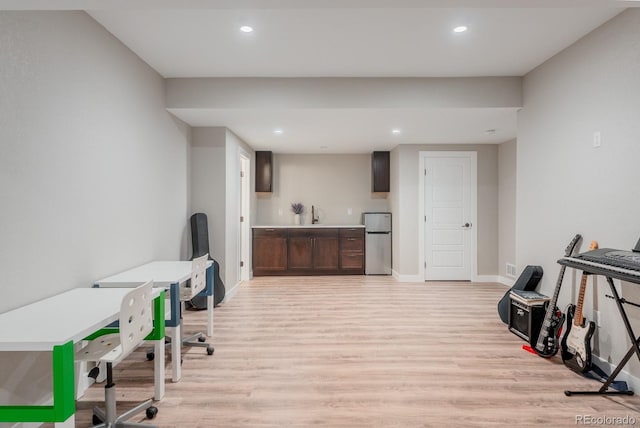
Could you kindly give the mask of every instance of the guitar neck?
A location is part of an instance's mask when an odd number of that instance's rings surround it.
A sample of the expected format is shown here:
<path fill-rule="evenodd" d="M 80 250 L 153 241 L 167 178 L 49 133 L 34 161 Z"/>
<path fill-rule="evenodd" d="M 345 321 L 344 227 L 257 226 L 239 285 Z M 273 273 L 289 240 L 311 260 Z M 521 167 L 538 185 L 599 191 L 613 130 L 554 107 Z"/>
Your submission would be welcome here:
<path fill-rule="evenodd" d="M 586 286 L 589 274 L 588 276 L 584 271 L 581 280 L 580 289 L 577 303 L 575 313 L 574 325 L 581 327 L 584 322 L 583 309 L 584 297 L 586 290 Z M 598 248 L 598 244 L 597 241 L 592 241 L 590 245 L 589 250 L 594 250 Z"/>
<path fill-rule="evenodd" d="M 581 280 L 580 289 L 578 298 L 575 312 L 574 325 L 577 326 L 582 326 L 584 321 L 583 310 L 584 298 L 586 290 L 586 286 L 588 278 L 588 275 L 583 273 Z"/>
<path fill-rule="evenodd" d="M 545 340 L 548 335 L 549 331 L 548 330 L 552 323 L 552 318 L 556 311 L 555 309 L 560 290 L 565 272 L 565 266 L 561 266 L 558 278 L 553 297 L 549 302 L 546 311 L 542 326 L 545 328 L 541 328 L 536 345 L 536 348 L 542 348 Z"/>

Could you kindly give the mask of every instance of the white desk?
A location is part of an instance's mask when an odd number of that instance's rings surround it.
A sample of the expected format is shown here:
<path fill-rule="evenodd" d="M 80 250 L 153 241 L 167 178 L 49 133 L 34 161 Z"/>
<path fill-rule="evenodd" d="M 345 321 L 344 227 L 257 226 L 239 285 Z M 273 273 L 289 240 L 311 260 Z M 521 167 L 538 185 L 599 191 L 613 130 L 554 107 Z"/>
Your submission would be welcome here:
<path fill-rule="evenodd" d="M 56 422 L 56 426 L 74 427 L 75 399 L 74 362 L 74 344 L 80 341 L 104 327 L 118 320 L 122 300 L 129 290 L 121 289 L 77 288 L 2 314 L 0 314 L 0 351 L 53 351 L 53 406 L 0 406 L 0 421 L 25 422 Z M 154 305 L 154 318 L 160 321 L 155 325 L 162 327 L 154 334 L 156 352 L 164 356 L 164 346 L 163 339 L 164 301 L 162 296 Z M 155 364 L 156 383 L 155 398 L 160 400 L 164 393 L 164 364 Z M 156 291 L 152 297 L 159 297 L 162 293 Z"/>
<path fill-rule="evenodd" d="M 161 287 L 169 289 L 171 310 L 171 319 L 166 321 L 166 326 L 171 328 L 172 378 L 173 382 L 178 382 L 181 378 L 181 316 L 179 292 L 179 285 L 192 277 L 192 261 L 154 261 L 103 279 L 95 282 L 100 287 L 132 287 L 150 280 L 154 280 L 154 287 Z M 209 260 L 207 264 L 207 284 L 205 292 L 207 299 L 207 313 L 208 317 L 207 328 L 207 334 L 210 338 L 213 334 L 214 301 L 213 290 L 213 262 Z M 160 357 L 156 353 L 155 361 Z"/>

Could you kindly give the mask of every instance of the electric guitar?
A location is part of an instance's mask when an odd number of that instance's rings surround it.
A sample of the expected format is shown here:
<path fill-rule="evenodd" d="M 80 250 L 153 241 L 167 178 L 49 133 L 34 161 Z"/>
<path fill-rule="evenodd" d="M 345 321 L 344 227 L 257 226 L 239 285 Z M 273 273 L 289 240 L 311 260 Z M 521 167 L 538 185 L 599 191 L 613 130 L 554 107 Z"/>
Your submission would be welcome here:
<path fill-rule="evenodd" d="M 542 357 L 549 358 L 555 355 L 558 351 L 559 347 L 559 343 L 558 339 L 560 334 L 560 329 L 565 319 L 565 317 L 556 305 L 566 268 L 563 264 L 561 267 L 555 290 L 552 299 L 548 302 L 544 320 L 539 333 L 535 347 L 536 353 Z M 576 234 L 565 250 L 565 256 L 570 257 L 582 239 L 581 234 Z"/>
<path fill-rule="evenodd" d="M 567 309 L 567 330 L 564 335 L 561 344 L 562 350 L 561 354 L 564 364 L 571 369 L 579 373 L 585 373 L 591 369 L 591 340 L 595 330 L 596 324 L 592 321 L 587 321 L 583 315 L 583 307 L 586 285 L 589 275 L 584 273 L 581 279 L 580 290 L 577 305 L 569 305 Z M 599 248 L 597 242 L 593 241 L 589 249 L 592 250 Z"/>

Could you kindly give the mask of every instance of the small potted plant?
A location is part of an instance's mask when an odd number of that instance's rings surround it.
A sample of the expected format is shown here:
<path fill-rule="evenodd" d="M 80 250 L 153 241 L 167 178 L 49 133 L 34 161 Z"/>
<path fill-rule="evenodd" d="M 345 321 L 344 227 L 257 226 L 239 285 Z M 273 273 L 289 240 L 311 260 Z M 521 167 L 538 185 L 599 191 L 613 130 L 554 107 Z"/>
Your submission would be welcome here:
<path fill-rule="evenodd" d="M 296 225 L 300 225 L 301 223 L 301 216 L 304 212 L 304 206 L 303 204 L 298 202 L 299 203 L 292 203 L 291 205 L 291 209 L 294 214 L 294 224 Z"/>

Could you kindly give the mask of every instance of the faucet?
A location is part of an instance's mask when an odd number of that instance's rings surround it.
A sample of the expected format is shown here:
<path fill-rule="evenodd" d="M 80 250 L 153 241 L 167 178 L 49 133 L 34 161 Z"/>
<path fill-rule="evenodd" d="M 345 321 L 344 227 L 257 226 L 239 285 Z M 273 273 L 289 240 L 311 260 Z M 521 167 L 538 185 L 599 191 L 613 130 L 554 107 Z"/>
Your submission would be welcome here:
<path fill-rule="evenodd" d="M 319 223 L 319 218 L 316 218 L 315 213 L 315 209 L 313 205 L 312 206 L 312 224 L 316 224 Z"/>

